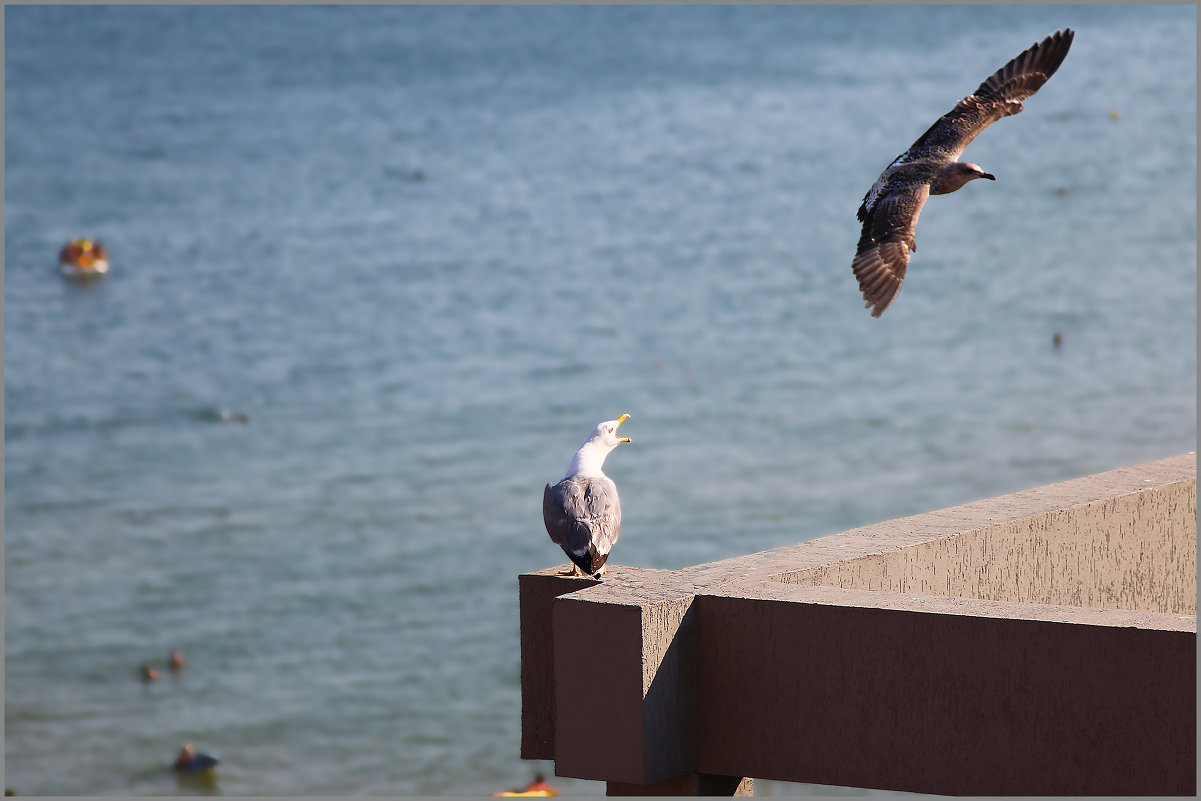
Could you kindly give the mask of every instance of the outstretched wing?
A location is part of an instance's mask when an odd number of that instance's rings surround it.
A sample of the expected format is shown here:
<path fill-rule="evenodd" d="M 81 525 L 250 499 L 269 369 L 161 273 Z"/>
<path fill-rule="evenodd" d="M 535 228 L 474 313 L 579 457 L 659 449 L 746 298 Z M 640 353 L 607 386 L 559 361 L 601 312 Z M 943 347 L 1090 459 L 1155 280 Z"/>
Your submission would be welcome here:
<path fill-rule="evenodd" d="M 871 206 L 864 209 L 862 231 L 852 268 L 865 300 L 865 307 L 873 307 L 872 316 L 879 317 L 895 297 L 904 278 L 911 251 L 916 250 L 915 229 L 921 210 L 929 196 L 930 186 L 927 182 L 903 182 L 890 192 L 887 186 Z"/>
<path fill-rule="evenodd" d="M 889 165 L 864 197 L 857 216 L 863 224 L 853 268 L 868 308 L 873 307 L 872 317 L 879 317 L 893 300 L 903 281 L 911 252 L 915 250 L 915 230 L 918 217 L 940 168 L 953 164 L 970 142 L 993 121 L 1022 111 L 1022 101 L 1035 93 L 1057 70 L 1066 56 L 1075 33 L 1066 28 L 1045 38 L 1014 58 L 982 83 L 975 92 L 959 101 L 952 110 L 938 119 L 908 150 Z"/>
<path fill-rule="evenodd" d="M 606 561 L 611 548 L 618 538 L 621 526 L 620 504 L 614 483 L 602 479 L 573 477 L 545 487 L 543 504 L 544 522 L 551 540 L 560 545 L 571 560 L 587 573 L 596 573 Z"/>
<path fill-rule="evenodd" d="M 1033 95 L 1055 73 L 1066 57 L 1074 36 L 1072 29 L 1064 29 L 1049 36 L 1029 48 L 1010 61 L 981 84 L 974 93 L 960 100 L 951 111 L 939 118 L 911 147 L 907 154 L 908 158 L 918 158 L 925 154 L 936 153 L 957 159 L 970 142 L 992 123 L 1003 117 L 1019 113 L 1023 109 L 1022 101 Z"/>

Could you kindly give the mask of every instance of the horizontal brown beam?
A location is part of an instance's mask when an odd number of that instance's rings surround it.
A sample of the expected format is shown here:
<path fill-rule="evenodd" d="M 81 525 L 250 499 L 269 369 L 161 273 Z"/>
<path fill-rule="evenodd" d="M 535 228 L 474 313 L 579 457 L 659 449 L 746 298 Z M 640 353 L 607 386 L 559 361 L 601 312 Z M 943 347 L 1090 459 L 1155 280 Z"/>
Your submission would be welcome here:
<path fill-rule="evenodd" d="M 954 599 L 921 598 L 923 608 L 905 608 L 912 599 L 889 593 L 801 587 L 786 600 L 703 596 L 699 598 L 697 770 L 780 780 L 942 794 L 999 795 L 1060 794 L 1174 795 L 1194 793 L 1196 764 L 1196 618 L 1150 613 L 1088 611 L 1089 622 L 1064 622 L 1083 610 L 1053 607 L 1031 617 L 1031 605 L 991 603 L 990 614 Z"/>

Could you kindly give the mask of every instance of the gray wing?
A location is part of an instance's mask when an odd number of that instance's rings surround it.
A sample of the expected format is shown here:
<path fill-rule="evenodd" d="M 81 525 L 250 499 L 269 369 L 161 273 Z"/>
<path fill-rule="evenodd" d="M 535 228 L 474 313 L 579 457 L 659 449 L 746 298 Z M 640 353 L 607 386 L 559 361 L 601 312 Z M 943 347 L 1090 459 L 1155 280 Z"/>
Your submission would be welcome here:
<path fill-rule="evenodd" d="M 1055 73 L 1066 57 L 1074 36 L 1072 29 L 1064 29 L 1049 36 L 1017 56 L 982 83 L 975 92 L 959 101 L 952 110 L 935 122 L 911 147 L 906 155 L 907 159 L 920 157 L 924 154 L 938 153 L 956 160 L 970 142 L 992 123 L 1005 116 L 1016 114 L 1023 110 L 1022 101 L 1033 95 Z"/>
<path fill-rule="evenodd" d="M 879 190 L 879 195 L 872 204 L 861 209 L 862 229 L 853 268 L 867 307 L 873 307 L 872 316 L 879 317 L 898 293 L 905 275 L 911 252 L 916 250 L 915 231 L 919 215 L 930 193 L 930 183 L 923 181 L 897 179 Z"/>
<path fill-rule="evenodd" d="M 611 480 L 572 477 L 565 479 L 554 485 L 546 484 L 543 504 L 544 522 L 551 540 L 560 545 L 571 560 L 587 573 L 596 573 L 605 562 L 612 546 L 618 539 L 621 527 L 620 503 L 615 486 Z"/>

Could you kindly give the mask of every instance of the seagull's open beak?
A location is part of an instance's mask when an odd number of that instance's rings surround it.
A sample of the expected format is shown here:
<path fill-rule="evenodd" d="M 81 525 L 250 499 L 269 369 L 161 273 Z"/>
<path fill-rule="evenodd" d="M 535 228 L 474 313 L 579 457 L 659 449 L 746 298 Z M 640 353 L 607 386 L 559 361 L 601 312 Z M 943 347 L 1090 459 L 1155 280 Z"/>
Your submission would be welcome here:
<path fill-rule="evenodd" d="M 617 425 L 618 427 L 628 419 L 630 418 L 630 414 L 626 413 L 622 413 L 617 420 Z M 629 443 L 633 441 L 629 438 L 620 438 L 618 442 Z"/>

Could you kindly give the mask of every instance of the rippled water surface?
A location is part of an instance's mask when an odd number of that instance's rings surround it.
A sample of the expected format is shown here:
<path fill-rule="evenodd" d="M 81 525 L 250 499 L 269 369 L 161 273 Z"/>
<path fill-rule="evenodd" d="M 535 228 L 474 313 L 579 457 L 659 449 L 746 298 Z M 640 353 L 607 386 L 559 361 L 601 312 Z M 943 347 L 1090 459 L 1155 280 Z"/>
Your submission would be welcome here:
<path fill-rule="evenodd" d="M 517 574 L 564 562 L 539 521 L 542 483 L 558 478 L 591 425 L 627 411 L 632 439 L 605 466 L 622 490 L 625 528 L 613 562 L 670 569 L 772 548 L 862 525 L 1196 449 L 1196 21 L 1193 7 L 15 7 L 5 9 L 5 784 L 23 794 L 166 794 L 213 791 L 178 783 L 164 766 L 186 740 L 223 757 L 216 790 L 224 794 L 483 794 L 521 784 L 537 766 L 520 762 Z M 1067 62 L 1018 117 L 995 124 L 965 154 L 998 176 L 926 205 L 906 286 L 881 320 L 866 313 L 849 267 L 858 236 L 855 208 L 881 169 L 964 94 L 1025 47 L 1064 25 L 1078 32 Z M 111 251 L 112 273 L 87 286 L 57 275 L 54 254 L 72 236 L 99 237 Z M 175 648 L 190 661 L 182 676 L 142 685 L 136 669 Z M 603 784 L 559 779 L 560 790 L 600 794 Z M 759 783 L 761 794 L 796 792 L 797 785 Z"/>

